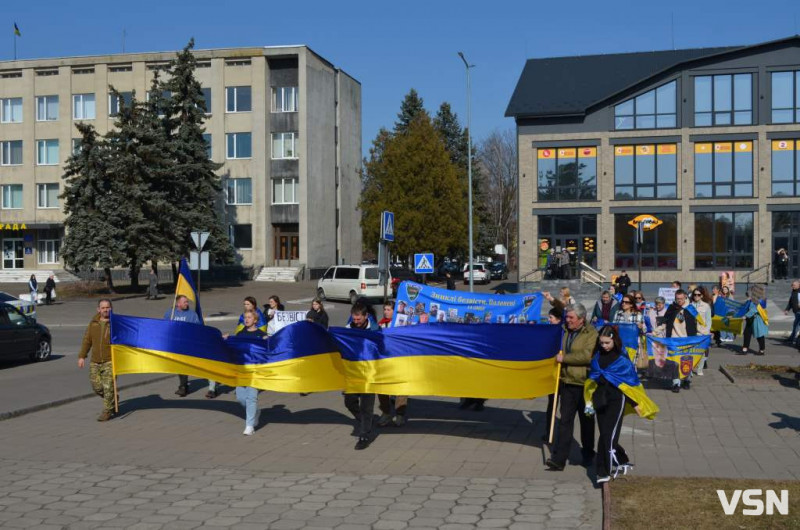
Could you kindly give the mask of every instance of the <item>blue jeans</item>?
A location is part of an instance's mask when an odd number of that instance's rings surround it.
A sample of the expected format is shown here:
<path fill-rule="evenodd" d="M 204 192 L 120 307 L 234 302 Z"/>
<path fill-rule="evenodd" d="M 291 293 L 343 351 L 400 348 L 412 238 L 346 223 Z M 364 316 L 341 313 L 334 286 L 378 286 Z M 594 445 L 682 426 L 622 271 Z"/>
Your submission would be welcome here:
<path fill-rule="evenodd" d="M 255 427 L 258 420 L 258 389 L 250 387 L 236 387 L 235 393 L 238 401 L 245 407 L 246 415 L 246 426 L 251 427 Z"/>
<path fill-rule="evenodd" d="M 800 311 L 796 312 L 795 313 L 795 318 L 791 334 L 788 341 L 792 342 L 797 338 L 798 332 L 798 328 L 800 328 Z"/>

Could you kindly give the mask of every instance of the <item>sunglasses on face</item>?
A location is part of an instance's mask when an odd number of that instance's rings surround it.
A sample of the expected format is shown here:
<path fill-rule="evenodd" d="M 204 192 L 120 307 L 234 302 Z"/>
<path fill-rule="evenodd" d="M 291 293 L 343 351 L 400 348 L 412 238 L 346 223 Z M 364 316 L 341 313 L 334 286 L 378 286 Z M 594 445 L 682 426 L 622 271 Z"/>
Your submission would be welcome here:
<path fill-rule="evenodd" d="M 693 293 L 693 296 L 698 297 L 698 296 L 702 296 L 702 294 L 698 292 Z"/>
<path fill-rule="evenodd" d="M 643 297 L 636 297 L 635 299 L 639 301 L 643 300 Z"/>

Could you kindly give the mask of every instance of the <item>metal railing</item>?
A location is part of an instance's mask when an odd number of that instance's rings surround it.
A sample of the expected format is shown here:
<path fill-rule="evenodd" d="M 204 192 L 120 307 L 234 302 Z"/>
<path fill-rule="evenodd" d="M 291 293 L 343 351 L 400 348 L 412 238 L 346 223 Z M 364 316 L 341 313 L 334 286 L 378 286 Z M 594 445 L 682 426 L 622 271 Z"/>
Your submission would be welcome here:
<path fill-rule="evenodd" d="M 606 281 L 606 276 L 601 273 L 584 262 L 579 262 L 580 270 L 580 275 L 581 283 L 589 283 L 594 285 L 601 290 L 603 289 L 603 285 Z"/>
<path fill-rule="evenodd" d="M 518 288 L 521 293 L 528 288 L 528 284 L 533 283 L 541 282 L 544 278 L 545 269 L 541 268 L 537 268 L 532 270 L 518 278 Z"/>
<path fill-rule="evenodd" d="M 746 288 L 749 293 L 750 283 L 758 283 L 769 284 L 772 270 L 772 263 L 769 262 L 743 275 L 742 278 L 746 283 Z M 764 281 L 759 281 L 762 277 Z"/>

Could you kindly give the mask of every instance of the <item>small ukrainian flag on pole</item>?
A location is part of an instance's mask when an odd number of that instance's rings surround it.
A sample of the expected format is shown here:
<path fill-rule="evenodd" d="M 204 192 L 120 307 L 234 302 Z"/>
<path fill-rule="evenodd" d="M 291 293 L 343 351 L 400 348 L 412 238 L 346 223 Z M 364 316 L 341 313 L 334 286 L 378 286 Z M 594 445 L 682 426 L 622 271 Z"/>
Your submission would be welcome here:
<path fill-rule="evenodd" d="M 17 36 L 21 36 L 21 32 L 16 23 L 14 23 L 14 35 Z"/>

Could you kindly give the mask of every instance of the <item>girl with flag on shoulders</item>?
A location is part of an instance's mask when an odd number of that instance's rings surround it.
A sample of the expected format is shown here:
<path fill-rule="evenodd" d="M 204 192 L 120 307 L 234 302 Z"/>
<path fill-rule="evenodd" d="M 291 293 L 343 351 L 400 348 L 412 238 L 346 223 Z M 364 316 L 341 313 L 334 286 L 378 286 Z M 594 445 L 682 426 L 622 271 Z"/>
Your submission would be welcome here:
<path fill-rule="evenodd" d="M 619 333 L 615 326 L 605 325 L 600 329 L 588 376 L 584 385 L 585 415 L 596 415 L 599 432 L 596 461 L 597 483 L 607 482 L 620 473 L 625 474 L 633 467 L 625 451 L 618 443 L 620 434 L 623 415 L 634 412 L 647 419 L 653 419 L 659 410 L 658 406 L 648 398 L 639 380 L 634 364 L 624 351 Z"/>
<path fill-rule="evenodd" d="M 242 314 L 239 318 L 238 324 L 233 334 L 237 334 L 246 328 L 245 321 L 245 314 L 249 311 L 253 312 L 256 317 L 256 328 L 266 333 L 267 331 L 267 319 L 262 311 L 258 307 L 256 299 L 251 296 L 246 296 L 243 302 L 244 310 Z"/>

